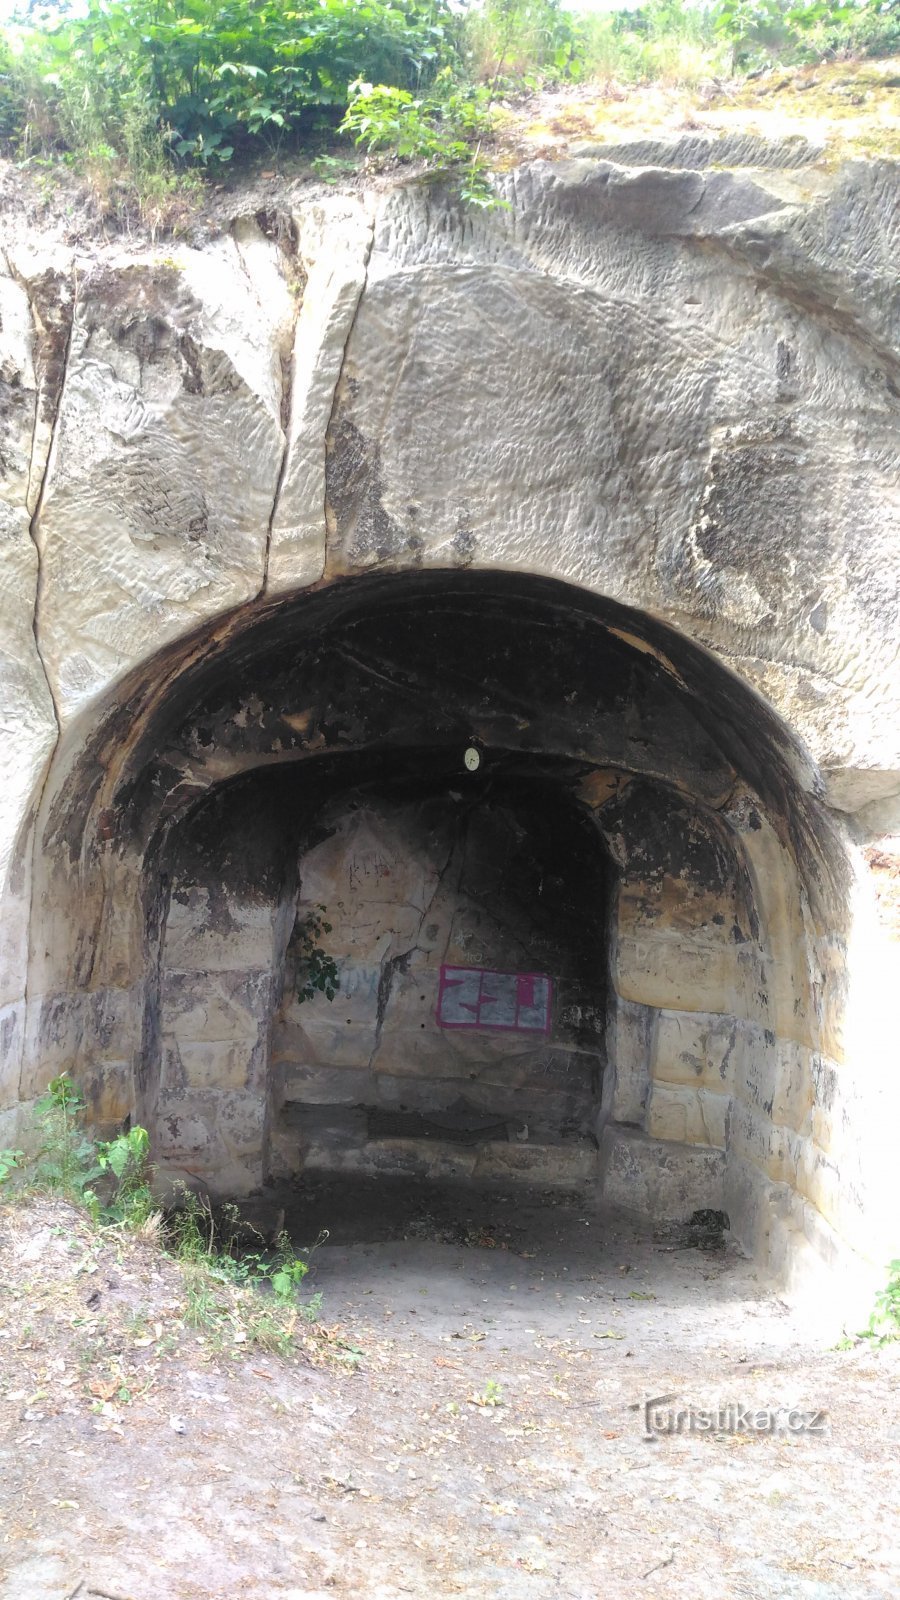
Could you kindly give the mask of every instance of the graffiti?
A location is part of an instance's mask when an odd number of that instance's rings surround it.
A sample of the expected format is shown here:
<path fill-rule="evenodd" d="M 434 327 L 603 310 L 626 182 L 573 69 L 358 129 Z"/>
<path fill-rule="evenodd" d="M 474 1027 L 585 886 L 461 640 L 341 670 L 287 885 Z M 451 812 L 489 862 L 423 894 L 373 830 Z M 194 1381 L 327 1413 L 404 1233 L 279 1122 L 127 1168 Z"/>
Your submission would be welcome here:
<path fill-rule="evenodd" d="M 550 978 L 544 975 L 507 973 L 485 969 L 441 966 L 437 1019 L 441 1027 L 448 1028 L 488 1029 L 545 1034 L 550 1032 L 552 986 Z"/>
<path fill-rule="evenodd" d="M 340 967 L 340 992 L 346 999 L 359 998 L 375 1002 L 382 968 L 358 965 L 343 964 Z"/>
<path fill-rule="evenodd" d="M 348 884 L 351 889 L 358 890 L 362 888 L 366 881 L 375 878 L 390 878 L 392 874 L 393 862 L 377 851 L 353 852 L 349 857 L 347 865 Z"/>

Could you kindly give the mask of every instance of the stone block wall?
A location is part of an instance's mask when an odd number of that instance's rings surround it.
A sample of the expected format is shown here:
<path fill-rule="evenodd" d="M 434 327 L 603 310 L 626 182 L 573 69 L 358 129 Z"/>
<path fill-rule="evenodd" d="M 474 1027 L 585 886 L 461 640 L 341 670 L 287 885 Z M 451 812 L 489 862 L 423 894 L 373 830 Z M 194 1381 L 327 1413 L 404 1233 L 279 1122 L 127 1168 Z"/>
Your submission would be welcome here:
<path fill-rule="evenodd" d="M 616 1065 L 604 1106 L 612 1125 L 622 1125 L 666 1146 L 698 1147 L 709 1152 L 725 1152 L 730 1142 L 732 1107 L 742 1061 L 749 1052 L 762 1060 L 773 1047 L 758 979 L 766 961 L 745 862 L 739 847 L 718 819 L 693 807 L 673 793 L 633 783 L 602 806 L 597 816 L 619 865 L 609 1030 Z M 724 1160 L 712 1157 L 695 1171 L 704 1175 L 706 1204 L 723 1204 Z M 667 1158 L 674 1171 L 678 1161 L 673 1151 Z"/>
<path fill-rule="evenodd" d="M 155 1147 L 160 1163 L 171 1172 L 182 1171 L 202 1177 L 219 1194 L 243 1194 L 260 1185 L 267 1173 L 272 1083 L 270 1069 L 272 1022 L 281 997 L 284 956 L 295 905 L 295 872 L 284 822 L 258 794 L 226 795 L 200 811 L 176 836 L 169 859 L 169 899 L 162 940 L 158 1002 L 159 1055 L 153 1099 Z"/>

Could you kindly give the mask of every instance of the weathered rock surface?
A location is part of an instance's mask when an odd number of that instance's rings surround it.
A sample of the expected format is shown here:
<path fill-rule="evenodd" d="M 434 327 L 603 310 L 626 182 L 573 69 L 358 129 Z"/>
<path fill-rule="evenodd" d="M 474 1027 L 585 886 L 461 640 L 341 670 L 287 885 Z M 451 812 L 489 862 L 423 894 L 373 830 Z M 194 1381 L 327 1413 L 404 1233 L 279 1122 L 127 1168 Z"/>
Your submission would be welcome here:
<path fill-rule="evenodd" d="M 240 223 L 232 236 L 200 252 L 180 247 L 176 256 L 103 259 L 76 280 L 74 314 L 54 443 L 36 533 L 42 556 L 42 635 L 60 714 L 67 721 L 134 665 L 183 632 L 259 595 L 264 583 L 268 537 L 285 446 L 282 403 L 294 308 L 281 268 L 280 251 L 254 224 Z"/>
<path fill-rule="evenodd" d="M 345 349 L 365 283 L 373 226 L 364 208 L 354 201 L 335 199 L 305 208 L 298 216 L 299 254 L 304 276 L 302 298 L 296 324 L 290 374 L 290 404 L 287 422 L 288 444 L 278 502 L 273 519 L 267 578 L 267 592 L 279 593 L 317 581 L 324 570 L 326 440 Z"/>
<path fill-rule="evenodd" d="M 473 216 L 433 187 L 410 185 L 362 197 L 298 193 L 291 214 L 260 210 L 193 244 L 64 247 L 7 233 L 0 277 L 0 679 L 4 694 L 0 852 L 3 898 L 0 1111 L 63 1067 L 82 1074 L 99 1119 L 147 1115 L 170 1162 L 196 1171 L 213 1157 L 221 1184 L 244 1189 L 304 1147 L 285 1107 L 447 1109 L 466 1074 L 474 1110 L 508 1115 L 529 1094 L 601 1144 L 570 1149 L 571 1170 L 603 1168 L 608 1194 L 652 1211 L 726 1200 L 742 1236 L 774 1265 L 896 1252 L 883 1199 L 892 1178 L 877 1135 L 895 1116 L 885 1003 L 896 983 L 896 951 L 873 912 L 873 863 L 856 846 L 878 838 L 878 887 L 895 874 L 900 815 L 900 355 L 900 184 L 890 161 L 822 170 L 810 145 L 682 136 L 522 166 L 501 180 L 507 207 Z M 433 1027 L 440 961 L 518 972 L 545 970 L 508 892 L 484 921 L 483 883 L 443 894 L 447 817 L 426 840 L 422 806 L 450 781 L 433 752 L 473 738 L 523 786 L 554 782 L 593 829 L 613 886 L 604 902 L 603 1040 L 576 1037 L 574 1001 L 551 1047 L 451 1040 Z M 342 1016 L 290 1003 L 290 938 L 299 906 L 329 904 L 346 976 Z M 346 808 L 362 776 L 385 785 L 398 758 L 407 786 L 386 823 L 387 788 Z M 375 857 L 390 834 L 390 882 L 348 885 L 353 861 Z M 591 1052 L 605 1061 L 586 1106 L 571 1086 Z M 483 1161 L 510 1173 L 530 1158 L 500 1144 Z M 262 772 L 292 765 L 296 784 L 253 789 Z M 546 969 L 565 977 L 565 944 L 545 938 Z M 215 827 L 203 842 L 191 819 L 207 805 Z M 415 800 L 416 751 L 432 760 Z M 401 1133 L 382 1145 L 416 1164 Z"/>
<path fill-rule="evenodd" d="M 53 415 L 53 399 L 44 386 L 50 339 L 37 310 L 39 291 L 31 302 L 26 288 L 7 263 L 0 279 L 0 457 L 3 473 L 0 483 L 0 699 L 3 709 L 0 749 L 0 883 L 3 893 L 3 913 L 0 919 L 0 1061 L 20 1047 L 23 1019 L 18 1001 L 24 990 L 30 886 L 30 849 L 22 834 L 35 813 L 45 772 L 57 735 L 54 707 L 41 656 L 37 625 L 39 565 L 31 526 L 41 498 L 49 442 L 44 407 Z"/>
<path fill-rule="evenodd" d="M 900 304 L 895 265 L 900 249 L 896 167 L 854 164 L 812 203 L 788 203 L 762 170 L 751 175 L 651 167 L 632 170 L 587 160 L 534 166 L 509 178 L 510 211 L 472 221 L 441 209 L 422 191 L 401 191 L 384 202 L 376 227 L 368 284 L 347 349 L 342 387 L 330 437 L 329 496 L 335 527 L 328 563 L 335 574 L 383 564 L 514 564 L 526 548 L 530 565 L 664 615 L 718 653 L 780 709 L 813 752 L 827 782 L 835 770 L 842 809 L 853 809 L 895 782 L 900 765 L 896 619 L 900 605 L 897 334 Z"/>

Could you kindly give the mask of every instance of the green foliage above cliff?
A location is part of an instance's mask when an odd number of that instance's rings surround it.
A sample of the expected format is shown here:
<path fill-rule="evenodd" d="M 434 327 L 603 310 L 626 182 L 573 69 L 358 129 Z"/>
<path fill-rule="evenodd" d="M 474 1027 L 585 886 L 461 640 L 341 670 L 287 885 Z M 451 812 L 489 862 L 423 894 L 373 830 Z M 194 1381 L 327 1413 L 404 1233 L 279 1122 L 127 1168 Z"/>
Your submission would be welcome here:
<path fill-rule="evenodd" d="M 443 0 L 297 0 L 289 8 L 266 0 L 89 0 L 84 15 L 64 15 L 52 25 L 27 31 L 15 70 L 23 89 L 22 123 L 32 137 L 74 149 L 99 141 L 125 151 L 136 124 L 159 128 L 174 160 L 218 164 L 259 147 L 275 151 L 284 141 L 338 123 L 347 103 L 349 84 L 361 76 L 407 89 L 430 83 L 439 69 L 456 58 L 458 27 Z"/>
<path fill-rule="evenodd" d="M 93 175 L 125 173 L 143 194 L 163 194 L 193 169 L 212 171 L 254 157 L 276 164 L 293 151 L 315 152 L 343 136 L 370 152 L 420 162 L 426 170 L 455 172 L 464 196 L 483 203 L 491 198 L 481 154 L 498 103 L 550 84 L 715 81 L 770 65 L 900 51 L 900 4 L 893 0 L 712 0 L 709 4 L 662 0 L 607 13 L 580 13 L 556 0 L 476 0 L 464 9 L 449 0 L 235 0 L 73 0 L 73 4 L 26 14 L 0 41 L 0 144 L 17 159 L 68 162 Z"/>

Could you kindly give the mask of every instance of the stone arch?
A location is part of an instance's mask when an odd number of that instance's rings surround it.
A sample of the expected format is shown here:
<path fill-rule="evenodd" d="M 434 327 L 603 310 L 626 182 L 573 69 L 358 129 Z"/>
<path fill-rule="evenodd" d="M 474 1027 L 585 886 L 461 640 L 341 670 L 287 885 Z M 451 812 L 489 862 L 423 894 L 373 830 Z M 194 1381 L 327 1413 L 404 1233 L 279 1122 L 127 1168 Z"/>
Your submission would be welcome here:
<path fill-rule="evenodd" d="M 555 581 L 509 573 L 439 572 L 360 577 L 261 607 L 169 648 L 118 687 L 87 736 L 75 724 L 58 753 L 39 822 L 20 1098 L 27 1101 L 57 1069 L 78 1073 L 100 1123 L 159 1112 L 160 992 L 175 843 L 205 804 L 268 773 L 277 788 L 288 773 L 308 818 L 355 785 L 383 781 L 397 763 L 426 764 L 434 784 L 451 783 L 465 740 L 479 739 L 489 772 L 514 767 L 547 784 L 592 821 L 616 868 L 615 914 L 609 921 L 610 983 L 605 1039 L 607 1067 L 597 1105 L 598 1179 L 611 1199 L 659 1213 L 724 1201 L 743 1240 L 778 1266 L 860 1244 L 866 1210 L 864 1174 L 848 1186 L 839 1169 L 849 1147 L 843 1098 L 859 1096 L 859 1081 L 847 1076 L 841 1032 L 847 1009 L 846 952 L 852 917 L 852 860 L 814 794 L 815 772 L 800 743 L 757 695 L 707 653 L 651 617 Z M 247 1186 L 266 1174 L 268 1133 L 242 1174 L 220 1172 L 224 1186 Z M 290 938 L 288 909 L 272 934 L 273 985 Z M 269 1127 L 271 1082 L 267 1066 L 261 1077 L 259 1127 Z"/>

